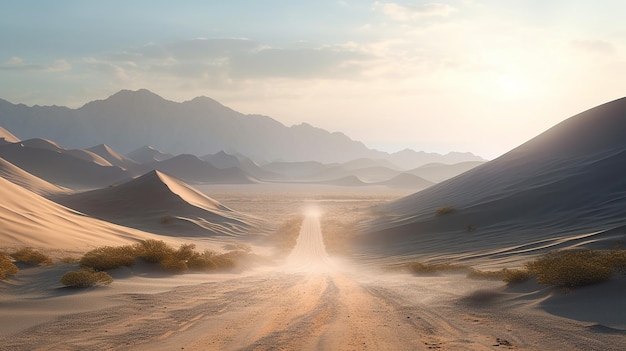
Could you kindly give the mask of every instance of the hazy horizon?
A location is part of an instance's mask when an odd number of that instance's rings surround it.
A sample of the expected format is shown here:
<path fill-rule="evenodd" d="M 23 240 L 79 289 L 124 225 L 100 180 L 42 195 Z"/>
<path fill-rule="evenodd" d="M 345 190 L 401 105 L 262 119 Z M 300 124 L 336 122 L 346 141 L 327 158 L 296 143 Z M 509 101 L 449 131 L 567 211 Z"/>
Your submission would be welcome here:
<path fill-rule="evenodd" d="M 392 152 L 408 148 L 429 152 L 467 151 L 492 160 L 574 114 L 623 96 L 622 63 L 626 55 L 620 15 L 625 5 L 613 0 L 601 4 L 578 1 L 534 2 L 500 2 L 491 0 L 415 1 L 356 1 L 338 0 L 303 4 L 277 1 L 244 4 L 188 2 L 183 5 L 140 1 L 129 4 L 117 1 L 94 3 L 20 1 L 6 4 L 0 16 L 0 42 L 4 49 L 0 59 L 0 97 L 16 103 L 78 107 L 91 100 L 106 98 L 120 90 L 146 88 L 172 101 L 185 101 L 204 94 L 242 113 L 267 115 L 289 126 L 305 122 L 330 131 L 339 131 L 376 149 Z"/>

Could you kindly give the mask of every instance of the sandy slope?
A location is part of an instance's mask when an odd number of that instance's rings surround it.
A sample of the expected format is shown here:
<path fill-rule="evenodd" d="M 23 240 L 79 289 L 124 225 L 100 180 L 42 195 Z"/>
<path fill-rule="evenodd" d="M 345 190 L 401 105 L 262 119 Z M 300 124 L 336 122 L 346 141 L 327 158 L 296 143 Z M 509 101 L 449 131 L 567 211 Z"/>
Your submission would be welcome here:
<path fill-rule="evenodd" d="M 594 108 L 572 117 L 497 159 L 476 167 L 461 175 L 391 203 L 379 209 L 379 219 L 367 225 L 371 234 L 365 237 L 364 246 L 373 251 L 382 252 L 386 255 L 405 255 L 427 259 L 452 260 L 469 260 L 490 256 L 501 264 L 552 249 L 590 244 L 610 248 L 626 240 L 626 236 L 621 229 L 626 223 L 626 179 L 622 175 L 626 170 L 626 141 L 623 132 L 626 128 L 626 99 L 620 99 Z M 447 206 L 454 208 L 452 212 L 442 216 L 437 216 L 437 209 Z"/>
<path fill-rule="evenodd" d="M 151 171 L 138 178 L 116 186 L 86 192 L 55 197 L 54 200 L 64 205 L 95 217 L 100 218 L 119 224 L 155 233 L 172 236 L 191 236 L 238 235 L 247 234 L 255 225 L 259 224 L 259 220 L 230 209 L 211 198 L 199 192 L 180 180 L 158 171 Z"/>
<path fill-rule="evenodd" d="M 0 126 L 0 144 L 4 143 L 3 142 L 2 140 L 3 138 L 4 142 L 10 143 L 14 143 L 19 141 L 19 138 L 18 138 L 10 132 L 4 128 Z"/>
<path fill-rule="evenodd" d="M 0 177 L 0 239 L 3 248 L 31 246 L 36 248 L 57 249 L 72 251 L 84 251 L 97 246 L 127 244 L 138 240 L 158 237 L 154 235 L 91 218 L 68 208 L 61 206 Z"/>
<path fill-rule="evenodd" d="M 0 177 L 10 181 L 39 195 L 46 196 L 69 192 L 69 190 L 59 186 L 50 183 L 27 172 L 19 168 L 0 157 Z"/>
<path fill-rule="evenodd" d="M 309 217 L 301 230 L 308 238 L 300 242 L 310 261 L 320 260 L 315 271 L 303 272 L 290 266 L 240 275 L 188 275 L 177 279 L 165 278 L 150 285 L 145 277 L 137 276 L 124 279 L 124 272 L 116 273 L 119 279 L 109 287 L 77 292 L 69 290 L 45 290 L 45 285 L 33 286 L 18 281 L 5 287 L 0 303 L 1 310 L 13 320 L 0 319 L 0 350 L 71 350 L 94 349 L 127 350 L 474 350 L 512 349 L 523 350 L 623 350 L 626 340 L 626 332 L 587 322 L 578 322 L 548 314 L 537 309 L 525 296 L 534 294 L 523 287 L 520 291 L 502 290 L 501 283 L 469 280 L 456 276 L 419 278 L 408 275 L 366 271 L 343 262 L 329 260 L 319 244 L 319 223 Z M 41 319 L 28 314 L 35 307 Z M 33 269 L 31 278 L 37 278 L 40 271 Z"/>

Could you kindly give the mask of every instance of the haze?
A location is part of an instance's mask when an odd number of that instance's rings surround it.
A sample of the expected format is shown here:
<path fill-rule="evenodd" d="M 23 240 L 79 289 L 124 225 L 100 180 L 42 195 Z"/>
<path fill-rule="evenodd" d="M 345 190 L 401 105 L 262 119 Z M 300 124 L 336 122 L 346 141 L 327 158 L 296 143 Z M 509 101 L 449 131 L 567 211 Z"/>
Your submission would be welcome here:
<path fill-rule="evenodd" d="M 406 147 L 432 152 L 467 151 L 492 159 L 578 111 L 623 96 L 624 34 L 622 17 L 626 5 L 619 1 L 524 1 L 462 0 L 437 2 L 425 1 L 356 1 L 336 0 L 304 3 L 284 1 L 209 2 L 195 1 L 178 4 L 150 1 L 86 3 L 65 0 L 46 3 L 35 1 L 6 2 L 0 15 L 0 81 L 0 97 L 15 103 L 79 106 L 122 90 L 146 88 L 170 99 L 184 101 L 200 95 L 209 96 L 240 112 L 266 114 L 288 125 L 304 122 L 332 131 L 340 131 L 381 151 L 397 151 Z"/>

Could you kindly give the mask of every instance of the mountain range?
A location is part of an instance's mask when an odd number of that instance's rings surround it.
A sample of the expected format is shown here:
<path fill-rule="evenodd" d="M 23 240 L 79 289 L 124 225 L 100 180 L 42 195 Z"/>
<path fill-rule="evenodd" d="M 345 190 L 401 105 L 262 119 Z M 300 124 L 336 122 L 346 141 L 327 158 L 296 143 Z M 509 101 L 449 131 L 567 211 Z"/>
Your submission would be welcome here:
<path fill-rule="evenodd" d="M 468 161 L 483 161 L 483 159 L 470 153 L 453 152 L 445 155 L 407 150 L 391 154 L 367 148 L 362 142 L 356 141 L 339 132 L 332 133 L 305 123 L 288 127 L 270 117 L 242 114 L 208 97 L 199 97 L 180 103 L 167 100 L 144 89 L 135 91 L 123 90 L 103 100 L 92 101 L 77 109 L 59 106 L 29 106 L 13 103 L 0 99 L 0 125 L 22 140 L 37 138 L 53 140 L 68 148 L 80 149 L 103 143 L 124 154 L 147 145 L 171 154 L 191 154 L 199 156 L 225 151 L 231 154 L 242 154 L 259 163 L 278 161 L 316 161 L 324 163 L 343 162 L 364 158 L 388 160 L 402 169 L 412 169 L 428 163 L 436 162 L 451 164 Z"/>

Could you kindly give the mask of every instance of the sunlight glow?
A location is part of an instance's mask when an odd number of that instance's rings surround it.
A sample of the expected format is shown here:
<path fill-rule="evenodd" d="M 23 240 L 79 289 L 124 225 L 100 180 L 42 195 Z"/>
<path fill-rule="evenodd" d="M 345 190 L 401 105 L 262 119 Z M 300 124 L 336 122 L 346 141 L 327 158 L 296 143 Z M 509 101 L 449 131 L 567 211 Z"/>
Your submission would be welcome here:
<path fill-rule="evenodd" d="M 304 209 L 303 214 L 307 217 L 313 217 L 317 218 L 321 217 L 322 213 L 321 209 L 315 204 L 307 204 Z"/>

